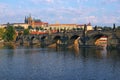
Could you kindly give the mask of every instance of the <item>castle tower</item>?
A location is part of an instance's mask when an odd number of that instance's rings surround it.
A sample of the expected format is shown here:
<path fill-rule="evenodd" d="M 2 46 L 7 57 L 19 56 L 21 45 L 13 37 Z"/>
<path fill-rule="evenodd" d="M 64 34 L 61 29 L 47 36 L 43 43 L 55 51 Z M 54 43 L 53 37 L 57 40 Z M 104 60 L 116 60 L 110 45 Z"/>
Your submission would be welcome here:
<path fill-rule="evenodd" d="M 30 24 L 32 24 L 32 19 L 31 14 L 28 18 L 28 24 L 32 25 Z"/>
<path fill-rule="evenodd" d="M 25 15 L 25 18 L 24 23 L 28 23 L 28 21 Z"/>
<path fill-rule="evenodd" d="M 28 24 L 30 26 L 32 26 L 32 22 L 33 22 L 31 15 L 28 17 L 25 16 L 25 18 L 24 22 Z"/>

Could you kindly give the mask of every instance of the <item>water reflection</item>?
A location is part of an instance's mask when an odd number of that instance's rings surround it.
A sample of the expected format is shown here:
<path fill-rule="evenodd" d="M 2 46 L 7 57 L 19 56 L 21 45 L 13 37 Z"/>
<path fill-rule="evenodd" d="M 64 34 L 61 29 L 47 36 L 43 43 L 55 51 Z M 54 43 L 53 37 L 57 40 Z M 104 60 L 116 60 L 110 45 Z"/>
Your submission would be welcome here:
<path fill-rule="evenodd" d="M 17 47 L 13 44 L 5 44 L 3 47 L 3 49 L 15 49 Z"/>
<path fill-rule="evenodd" d="M 77 48 L 79 47 L 74 47 L 73 51 L 74 49 L 74 53 L 76 56 L 80 56 L 80 54 L 83 58 L 87 58 L 91 55 L 96 55 L 97 58 L 106 58 L 108 56 L 107 51 L 107 49 L 103 49 L 89 48 L 85 47 Z"/>
<path fill-rule="evenodd" d="M 77 57 L 82 56 L 84 58 L 88 58 L 89 56 L 96 55 L 96 58 L 104 58 L 108 57 L 111 52 L 112 51 L 107 51 L 107 49 L 106 48 L 102 49 L 90 48 L 82 47 L 80 48 L 75 46 L 71 49 L 68 49 L 64 47 L 62 48 L 56 48 L 56 51 L 59 52 L 63 51 L 63 52 L 67 53 L 69 51 L 73 52 L 71 53 L 73 54 Z M 2 48 L 2 49 L 6 49 L 6 53 L 7 51 L 7 49 L 15 49 L 19 48 L 18 49 L 22 48 L 23 50 L 23 48 L 28 49 L 27 52 L 22 52 L 23 53 L 27 54 L 31 53 L 35 53 L 39 52 L 35 50 L 38 49 L 40 50 L 45 48 L 34 47 L 32 46 L 27 47 L 21 46 L 17 46 L 17 47 L 14 45 L 7 44 L 9 45 L 4 45 Z M 9 56 L 13 56 L 14 54 L 14 52 L 11 52 L 12 53 L 7 55 Z M 8 53 L 10 53 L 9 50 L 8 51 Z M 22 51 L 21 49 L 20 53 L 21 51 Z"/>
<path fill-rule="evenodd" d="M 101 49 L 101 57 L 104 57 L 102 58 L 107 57 L 107 49 L 105 47 L 102 51 Z"/>
<path fill-rule="evenodd" d="M 98 58 L 106 58 L 108 54 L 107 53 L 107 49 L 99 49 L 101 50 L 97 49 L 96 48 L 95 52 Z"/>
<path fill-rule="evenodd" d="M 45 80 L 120 80 L 119 73 L 120 75 L 120 67 L 119 69 L 120 63 L 120 56 L 119 51 L 115 50 L 101 50 L 94 48 L 77 48 L 67 49 L 67 48 L 56 50 L 57 49 L 46 48 L 26 47 L 20 46 L 14 49 L 9 49 L 5 47 L 5 48 L 0 49 L 0 79 L 3 80 Z"/>

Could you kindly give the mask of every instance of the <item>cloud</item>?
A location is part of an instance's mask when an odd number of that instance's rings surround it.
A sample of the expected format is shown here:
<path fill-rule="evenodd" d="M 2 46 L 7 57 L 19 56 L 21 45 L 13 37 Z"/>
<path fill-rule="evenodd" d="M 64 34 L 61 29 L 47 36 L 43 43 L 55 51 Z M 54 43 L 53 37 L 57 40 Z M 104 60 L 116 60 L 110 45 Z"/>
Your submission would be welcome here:
<path fill-rule="evenodd" d="M 112 16 L 103 16 L 102 21 L 103 22 L 107 24 L 120 23 L 118 21 L 118 17 Z"/>
<path fill-rule="evenodd" d="M 118 2 L 120 0 L 109 0 L 109 2 Z"/>
<path fill-rule="evenodd" d="M 106 0 L 102 0 L 102 4 L 106 4 L 115 3 L 119 3 L 120 1 L 120 0 L 108 0 L 110 1 Z"/>
<path fill-rule="evenodd" d="M 7 4 L 1 3 L 0 4 L 0 14 L 4 14 L 5 10 L 8 8 Z"/>
<path fill-rule="evenodd" d="M 54 0 L 45 0 L 49 3 L 54 2 Z"/>
<path fill-rule="evenodd" d="M 54 3 L 54 0 L 29 0 L 34 4 L 42 4 L 40 3 L 44 4 L 43 3 L 45 4 L 50 3 Z"/>
<path fill-rule="evenodd" d="M 39 18 L 43 21 L 50 23 L 60 22 L 61 23 L 78 23 L 78 24 L 91 22 L 93 24 L 106 24 L 119 23 L 120 19 L 119 15 L 120 11 L 116 6 L 111 6 L 115 8 L 114 10 L 105 6 L 101 6 L 100 3 L 101 2 L 106 1 L 104 2 L 109 2 L 109 1 L 104 0 L 96 1 L 98 0 L 93 0 L 92 2 L 89 0 L 25 0 L 25 2 L 21 1 L 19 1 L 17 5 L 12 5 L 8 3 L 9 4 L 4 3 L 0 3 L 0 19 L 1 19 L 0 23 L 2 22 L 6 23 L 7 22 L 22 22 L 24 21 L 24 17 L 30 14 L 35 18 Z M 115 2 L 120 1 L 118 0 L 110 0 L 110 2 Z M 98 3 L 100 5 L 97 5 Z M 95 4 L 96 2 L 97 4 Z"/>

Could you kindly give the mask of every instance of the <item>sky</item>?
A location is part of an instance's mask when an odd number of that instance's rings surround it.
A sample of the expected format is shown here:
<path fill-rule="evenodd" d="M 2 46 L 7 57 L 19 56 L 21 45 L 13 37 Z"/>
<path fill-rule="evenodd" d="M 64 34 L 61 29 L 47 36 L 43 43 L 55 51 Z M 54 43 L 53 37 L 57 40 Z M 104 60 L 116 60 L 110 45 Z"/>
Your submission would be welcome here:
<path fill-rule="evenodd" d="M 30 15 L 34 18 L 41 19 L 41 21 L 46 22 L 47 22 L 50 24 L 58 23 L 65 24 L 65 23 L 67 24 L 71 23 L 70 24 L 76 23 L 74 24 L 86 24 L 90 22 L 92 25 L 107 26 L 112 26 L 114 22 L 116 25 L 120 25 L 120 0 L 0 0 L 0 24 L 4 24 L 9 22 L 10 23 L 23 23 L 24 21 L 25 16 L 30 16 Z"/>

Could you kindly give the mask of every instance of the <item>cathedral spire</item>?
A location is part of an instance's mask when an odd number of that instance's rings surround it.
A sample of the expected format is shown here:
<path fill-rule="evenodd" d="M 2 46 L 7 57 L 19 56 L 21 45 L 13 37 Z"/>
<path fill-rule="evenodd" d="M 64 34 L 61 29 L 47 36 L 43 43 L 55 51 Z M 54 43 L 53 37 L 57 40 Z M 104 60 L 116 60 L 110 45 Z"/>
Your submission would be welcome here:
<path fill-rule="evenodd" d="M 31 12 L 29 15 L 29 18 L 33 18 L 31 16 Z"/>
<path fill-rule="evenodd" d="M 26 18 L 26 15 L 24 20 L 25 24 L 27 19 Z"/>

